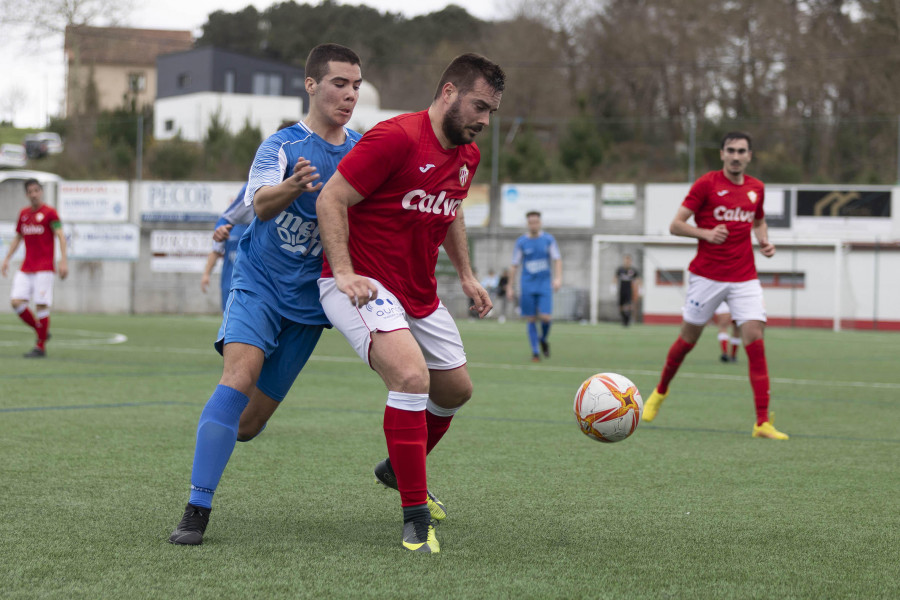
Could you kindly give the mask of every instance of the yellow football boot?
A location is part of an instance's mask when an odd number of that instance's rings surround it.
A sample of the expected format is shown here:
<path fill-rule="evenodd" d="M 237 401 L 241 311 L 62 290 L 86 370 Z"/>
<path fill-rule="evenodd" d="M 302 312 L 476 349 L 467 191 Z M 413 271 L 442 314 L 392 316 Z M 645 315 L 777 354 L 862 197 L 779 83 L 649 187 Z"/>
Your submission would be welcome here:
<path fill-rule="evenodd" d="M 764 438 L 778 440 L 788 440 L 790 436 L 774 428 L 774 413 L 770 413 L 769 420 L 759 425 L 754 425 L 752 432 L 752 437 L 757 438 Z"/>
<path fill-rule="evenodd" d="M 642 421 L 652 422 L 656 416 L 663 402 L 668 395 L 668 392 L 661 394 L 655 389 L 654 390 L 644 405 L 644 410 L 641 417 Z"/>

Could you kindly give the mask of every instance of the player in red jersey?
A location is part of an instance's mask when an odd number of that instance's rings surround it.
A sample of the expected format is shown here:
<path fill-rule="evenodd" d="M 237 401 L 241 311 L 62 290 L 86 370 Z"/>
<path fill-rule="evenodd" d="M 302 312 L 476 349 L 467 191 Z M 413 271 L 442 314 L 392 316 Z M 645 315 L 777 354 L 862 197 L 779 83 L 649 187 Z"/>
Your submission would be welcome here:
<path fill-rule="evenodd" d="M 482 56 L 466 53 L 454 59 L 442 75 L 432 105 L 426 111 L 398 116 L 374 126 L 341 162 L 336 173 L 323 188 L 316 205 L 326 258 L 319 283 L 321 302 L 330 321 L 344 335 L 363 360 L 380 375 L 389 390 L 383 422 L 389 457 L 375 468 L 376 479 L 400 492 L 404 515 L 402 546 L 412 551 L 440 552 L 430 519 L 446 517 L 445 507 L 429 492 L 426 477 L 426 456 L 446 432 L 455 413 L 471 397 L 472 389 L 461 338 L 452 317 L 437 296 L 435 268 L 441 244 L 456 268 L 464 293 L 474 301 L 473 310 L 482 318 L 493 308 L 489 296 L 471 270 L 461 203 L 466 196 L 481 156 L 473 140 L 489 123 L 489 116 L 498 109 L 506 79 L 500 67 Z"/>
<path fill-rule="evenodd" d="M 770 391 L 763 337 L 766 316 L 761 286 L 758 279 L 754 260 L 751 233 L 755 234 L 762 256 L 773 257 L 776 248 L 769 239 L 763 210 L 764 186 L 761 181 L 744 173 L 752 157 L 751 137 L 744 132 L 727 133 L 722 142 L 720 154 L 724 166 L 722 170 L 707 173 L 695 182 L 670 226 L 671 234 L 698 239 L 698 252 L 689 267 L 690 274 L 680 336 L 670 348 L 659 383 L 646 403 L 643 419 L 649 422 L 654 419 L 669 391 L 669 385 L 686 355 L 694 347 L 704 328 L 722 301 L 726 301 L 731 310 L 731 315 L 738 327 L 748 357 L 750 382 L 753 390 L 756 412 L 756 422 L 752 430 L 753 437 L 787 440 L 787 435 L 775 429 L 768 411 Z M 692 215 L 695 219 L 696 227 L 687 222 Z"/>
<path fill-rule="evenodd" d="M 65 279 L 68 273 L 66 243 L 59 217 L 54 208 L 43 203 L 43 187 L 37 179 L 28 179 L 23 186 L 31 205 L 21 210 L 17 221 L 16 234 L 0 269 L 3 277 L 8 275 L 10 259 L 23 239 L 25 244 L 25 258 L 20 269 L 14 276 L 11 294 L 11 305 L 22 320 L 36 331 L 37 339 L 36 347 L 23 356 L 29 358 L 40 358 L 46 355 L 45 345 L 49 335 L 49 317 L 52 300 L 54 269 L 54 238 L 59 239 L 60 257 L 58 265 L 60 278 Z M 35 313 L 31 312 L 28 305 L 32 298 L 35 302 Z"/>

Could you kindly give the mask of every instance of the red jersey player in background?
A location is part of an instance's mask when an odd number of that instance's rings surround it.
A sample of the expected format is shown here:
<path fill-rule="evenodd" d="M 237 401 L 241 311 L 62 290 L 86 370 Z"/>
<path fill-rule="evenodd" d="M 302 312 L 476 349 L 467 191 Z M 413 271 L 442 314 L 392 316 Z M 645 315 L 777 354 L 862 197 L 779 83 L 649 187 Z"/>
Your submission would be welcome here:
<path fill-rule="evenodd" d="M 447 430 L 455 413 L 471 397 L 472 389 L 461 338 L 453 319 L 436 294 L 435 266 L 441 244 L 456 268 L 464 293 L 475 302 L 472 309 L 482 318 L 493 308 L 488 294 L 472 272 L 461 205 L 481 158 L 473 139 L 489 124 L 489 116 L 498 109 L 506 79 L 500 67 L 482 56 L 466 53 L 454 59 L 442 75 L 430 109 L 393 118 L 372 127 L 340 163 L 336 172 L 323 189 L 317 201 L 319 225 L 326 256 L 319 285 L 321 302 L 330 321 L 343 334 L 363 360 L 382 377 L 388 392 L 383 424 L 389 458 L 375 466 L 376 479 L 399 491 L 404 515 L 402 547 L 414 551 L 433 553 L 440 551 L 431 520 L 446 517 L 445 507 L 427 490 L 426 457 Z"/>
<path fill-rule="evenodd" d="M 54 273 L 54 238 L 58 239 L 60 248 L 59 277 L 64 280 L 68 273 L 66 243 L 59 217 L 54 208 L 43 203 L 43 186 L 35 179 L 29 179 L 23 184 L 31 206 L 22 209 L 17 220 L 16 233 L 0 269 L 3 277 L 8 276 L 9 262 L 23 238 L 25 243 L 25 258 L 19 270 L 14 276 L 11 294 L 11 305 L 20 318 L 36 331 L 37 341 L 35 348 L 23 356 L 29 358 L 38 358 L 46 356 L 45 345 L 49 335 L 49 317 L 52 300 Z M 33 298 L 35 305 L 35 313 L 31 312 L 28 305 Z"/>
<path fill-rule="evenodd" d="M 681 333 L 669 350 L 659 383 L 646 403 L 643 419 L 649 422 L 654 419 L 669 391 L 669 386 L 684 358 L 694 347 L 704 328 L 721 302 L 726 301 L 731 310 L 731 316 L 738 327 L 748 357 L 750 382 L 753 390 L 756 412 L 756 422 L 752 429 L 752 437 L 787 440 L 789 436 L 776 430 L 768 411 L 770 397 L 769 380 L 763 338 L 766 316 L 761 286 L 757 276 L 752 247 L 751 230 L 756 237 L 763 257 L 773 257 L 776 248 L 769 239 L 763 210 L 764 188 L 762 181 L 744 174 L 752 156 L 751 137 L 744 132 L 727 133 L 722 142 L 720 154 L 724 167 L 721 171 L 709 172 L 695 182 L 670 225 L 672 235 L 698 238 L 698 253 L 689 266 L 689 284 L 684 306 Z M 693 214 L 696 227 L 686 222 Z"/>

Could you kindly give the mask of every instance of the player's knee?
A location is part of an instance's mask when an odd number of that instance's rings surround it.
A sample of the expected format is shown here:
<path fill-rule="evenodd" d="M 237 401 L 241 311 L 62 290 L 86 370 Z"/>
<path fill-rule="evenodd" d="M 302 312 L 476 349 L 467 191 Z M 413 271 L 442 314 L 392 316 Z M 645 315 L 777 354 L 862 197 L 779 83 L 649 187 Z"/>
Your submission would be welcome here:
<path fill-rule="evenodd" d="M 392 375 L 390 382 L 387 382 L 390 389 L 406 393 L 412 393 L 417 394 L 428 393 L 430 380 L 427 370 L 411 369 L 406 369 Z"/>

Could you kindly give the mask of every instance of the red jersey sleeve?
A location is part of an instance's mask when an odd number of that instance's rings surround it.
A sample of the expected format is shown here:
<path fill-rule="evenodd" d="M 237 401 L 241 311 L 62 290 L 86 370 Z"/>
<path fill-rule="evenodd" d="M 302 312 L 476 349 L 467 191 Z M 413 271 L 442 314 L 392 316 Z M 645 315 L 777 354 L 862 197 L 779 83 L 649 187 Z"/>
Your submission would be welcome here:
<path fill-rule="evenodd" d="M 695 181 L 691 188 L 682 205 L 696 213 L 704 203 L 708 196 L 710 185 L 710 177 L 704 176 Z"/>
<path fill-rule="evenodd" d="M 760 182 L 759 188 L 760 190 L 760 197 L 757 203 L 755 214 L 755 220 L 759 220 L 765 217 L 764 209 L 764 205 L 765 193 L 763 184 Z"/>
<path fill-rule="evenodd" d="M 406 143 L 408 134 L 398 125 L 389 121 L 384 121 L 367 131 L 355 146 L 340 162 L 337 169 L 356 191 L 367 198 L 405 164 L 409 150 L 413 145 Z"/>
<path fill-rule="evenodd" d="M 58 214 L 54 208 L 49 207 L 46 214 L 46 218 L 48 219 L 50 227 L 55 230 L 61 226 L 61 220 Z"/>

